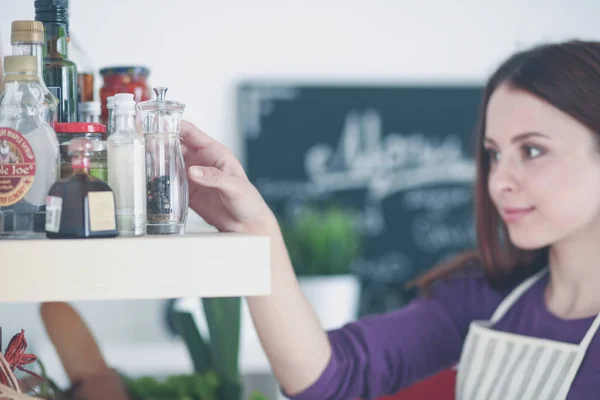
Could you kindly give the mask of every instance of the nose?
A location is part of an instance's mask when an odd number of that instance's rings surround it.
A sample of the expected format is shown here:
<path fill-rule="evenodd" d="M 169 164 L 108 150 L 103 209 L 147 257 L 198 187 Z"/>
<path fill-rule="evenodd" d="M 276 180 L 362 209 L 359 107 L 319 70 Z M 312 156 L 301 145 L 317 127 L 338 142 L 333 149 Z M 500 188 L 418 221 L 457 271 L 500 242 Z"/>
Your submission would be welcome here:
<path fill-rule="evenodd" d="M 509 158 L 503 158 L 495 163 L 490 169 L 488 180 L 489 191 L 492 197 L 497 197 L 503 194 L 516 192 L 519 186 L 518 171 L 518 166 Z"/>

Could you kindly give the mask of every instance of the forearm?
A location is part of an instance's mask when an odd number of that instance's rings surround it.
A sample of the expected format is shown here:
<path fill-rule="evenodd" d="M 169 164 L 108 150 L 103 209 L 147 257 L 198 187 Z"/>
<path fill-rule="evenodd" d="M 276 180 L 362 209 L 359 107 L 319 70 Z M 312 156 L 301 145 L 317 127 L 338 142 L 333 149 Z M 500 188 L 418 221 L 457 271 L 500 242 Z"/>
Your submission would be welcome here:
<path fill-rule="evenodd" d="M 298 393 L 315 382 L 324 370 L 331 356 L 331 349 L 327 335 L 321 327 L 313 310 L 300 289 L 280 231 L 276 223 L 272 223 L 267 233 L 271 239 L 271 292 L 270 296 L 250 297 L 246 299 L 252 316 L 253 322 L 276 377 L 285 392 L 291 395 Z"/>

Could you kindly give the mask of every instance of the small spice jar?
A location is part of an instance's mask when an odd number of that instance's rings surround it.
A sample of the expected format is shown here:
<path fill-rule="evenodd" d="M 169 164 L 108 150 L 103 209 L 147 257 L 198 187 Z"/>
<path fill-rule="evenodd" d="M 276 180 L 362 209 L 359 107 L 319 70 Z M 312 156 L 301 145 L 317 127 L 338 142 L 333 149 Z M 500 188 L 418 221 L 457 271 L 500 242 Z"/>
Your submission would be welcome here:
<path fill-rule="evenodd" d="M 134 95 L 134 100 L 138 103 L 144 101 L 150 100 L 151 96 L 151 90 L 147 83 L 147 78 L 150 72 L 148 68 L 140 66 L 119 66 L 115 67 L 109 67 L 101 69 L 100 73 L 103 79 L 103 85 L 100 89 L 100 97 L 102 108 L 101 121 L 108 125 L 108 119 L 107 98 L 119 93 L 129 93 Z"/>
<path fill-rule="evenodd" d="M 80 137 L 89 139 L 93 145 L 93 151 L 90 160 L 91 161 L 89 174 L 107 182 L 108 180 L 107 148 L 106 143 L 106 126 L 98 123 L 82 123 L 56 123 L 55 128 L 59 142 L 61 159 L 60 178 L 65 179 L 72 175 L 71 157 L 69 154 L 69 144 L 72 139 Z"/>

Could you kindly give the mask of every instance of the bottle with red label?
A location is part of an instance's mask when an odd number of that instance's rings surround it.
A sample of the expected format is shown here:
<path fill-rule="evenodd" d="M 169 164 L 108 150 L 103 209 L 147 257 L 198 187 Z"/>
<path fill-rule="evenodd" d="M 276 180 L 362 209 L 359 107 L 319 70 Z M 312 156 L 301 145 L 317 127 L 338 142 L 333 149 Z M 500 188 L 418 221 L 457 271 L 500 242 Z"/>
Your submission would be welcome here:
<path fill-rule="evenodd" d="M 110 187 L 103 181 L 90 175 L 91 158 L 94 151 L 94 143 L 85 137 L 73 138 L 69 143 L 69 154 L 71 161 L 73 173 L 69 178 L 58 181 L 50 189 L 46 202 L 46 236 L 51 239 L 72 238 L 94 238 L 113 237 L 118 236 L 115 197 Z"/>
<path fill-rule="evenodd" d="M 45 237 L 45 220 L 46 197 L 50 188 L 58 178 L 60 162 L 58 141 L 55 132 L 42 116 L 42 109 L 44 102 L 44 92 L 38 80 L 38 64 L 35 56 L 15 55 L 4 57 L 4 70 L 5 91 L 0 107 L 0 238 L 26 238 Z"/>

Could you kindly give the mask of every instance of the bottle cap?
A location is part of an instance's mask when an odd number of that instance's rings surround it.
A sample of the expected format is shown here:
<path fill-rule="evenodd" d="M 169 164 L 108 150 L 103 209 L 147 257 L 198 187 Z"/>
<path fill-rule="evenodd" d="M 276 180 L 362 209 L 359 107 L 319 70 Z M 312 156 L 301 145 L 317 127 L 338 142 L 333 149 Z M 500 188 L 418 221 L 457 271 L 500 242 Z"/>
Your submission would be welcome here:
<path fill-rule="evenodd" d="M 55 22 L 68 24 L 68 10 L 69 4 L 68 0 L 34 0 L 35 16 L 35 20 L 43 22 Z"/>
<path fill-rule="evenodd" d="M 177 113 L 184 113 L 185 105 L 176 101 L 166 100 L 166 95 L 168 88 L 164 87 L 157 87 L 153 89 L 156 95 L 156 100 L 150 100 L 138 103 L 137 108 L 138 110 L 146 112 L 165 113 L 165 112 L 170 113 L 176 112 Z"/>
<path fill-rule="evenodd" d="M 114 96 L 115 106 L 115 112 L 122 111 L 135 111 L 135 106 L 136 104 L 134 99 L 134 95 L 129 93 L 119 93 Z"/>
<path fill-rule="evenodd" d="M 45 23 L 53 23 L 64 24 L 67 37 L 70 35 L 69 28 L 69 14 L 68 12 L 69 4 L 68 0 L 34 0 L 35 20 Z"/>
<path fill-rule="evenodd" d="M 44 27 L 41 21 L 27 20 L 21 20 L 19 21 L 13 21 L 11 25 L 11 44 L 22 43 L 28 43 L 43 44 L 44 36 Z"/>
<path fill-rule="evenodd" d="M 106 126 L 99 123 L 77 122 L 71 123 L 56 123 L 54 127 L 56 132 L 62 134 L 71 134 L 94 133 L 106 133 Z"/>
<path fill-rule="evenodd" d="M 176 101 L 166 100 L 166 93 L 168 89 L 165 87 L 157 87 L 153 89 L 156 94 L 156 100 L 151 100 L 138 103 L 136 107 L 140 115 L 142 131 L 144 134 L 151 133 L 167 132 L 172 133 L 180 133 L 180 124 L 185 105 Z"/>
<path fill-rule="evenodd" d="M 35 56 L 16 55 L 4 56 L 4 68 L 6 74 L 23 74 L 30 73 L 37 74 L 37 60 Z"/>
<path fill-rule="evenodd" d="M 113 109 L 115 104 L 115 101 L 114 96 L 108 96 L 106 102 L 107 100 L 107 108 L 109 109 Z"/>
<path fill-rule="evenodd" d="M 131 66 L 113 66 L 107 67 L 100 69 L 99 73 L 104 77 L 108 77 L 114 75 L 126 75 L 134 77 L 138 76 L 143 77 L 147 77 L 150 72 L 149 68 L 142 66 L 137 66 L 133 65 Z"/>
<path fill-rule="evenodd" d="M 98 117 L 101 113 L 101 103 L 98 101 L 89 101 L 87 102 L 83 102 L 79 103 L 79 111 L 83 113 L 94 115 L 98 115 Z"/>
<path fill-rule="evenodd" d="M 68 8 L 69 4 L 69 0 L 35 0 L 34 3 L 34 7 L 37 9 L 47 7 L 64 7 Z"/>

